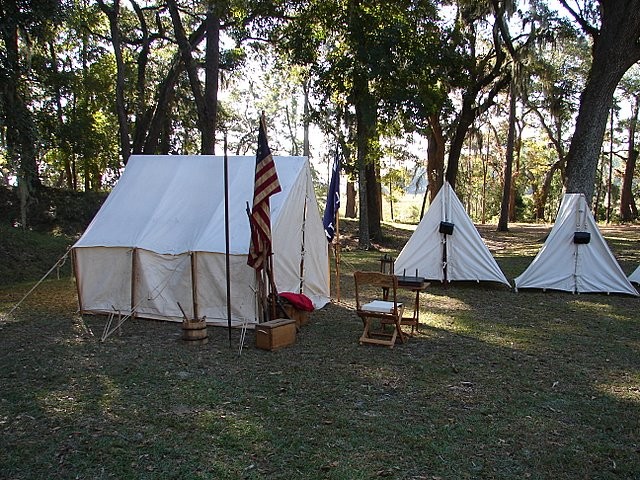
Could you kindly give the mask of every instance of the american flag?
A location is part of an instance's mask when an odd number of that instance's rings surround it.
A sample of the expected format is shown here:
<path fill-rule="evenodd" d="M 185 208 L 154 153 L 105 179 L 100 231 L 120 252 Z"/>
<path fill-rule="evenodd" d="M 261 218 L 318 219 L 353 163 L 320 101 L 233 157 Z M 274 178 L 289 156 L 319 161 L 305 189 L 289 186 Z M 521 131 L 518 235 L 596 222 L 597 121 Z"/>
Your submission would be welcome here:
<path fill-rule="evenodd" d="M 267 143 L 266 130 L 266 121 L 263 113 L 260 122 L 258 137 L 258 145 L 256 157 L 256 162 L 253 207 L 251 213 L 251 240 L 247 264 L 258 271 L 263 268 L 271 252 L 270 196 L 281 191 L 281 189 L 271 151 Z"/>

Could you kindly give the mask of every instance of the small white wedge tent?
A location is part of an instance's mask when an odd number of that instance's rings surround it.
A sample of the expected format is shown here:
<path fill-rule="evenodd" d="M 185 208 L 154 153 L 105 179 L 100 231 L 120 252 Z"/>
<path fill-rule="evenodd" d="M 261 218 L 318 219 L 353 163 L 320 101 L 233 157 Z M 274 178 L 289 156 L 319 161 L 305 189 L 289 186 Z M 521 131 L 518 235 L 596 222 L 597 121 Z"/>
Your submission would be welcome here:
<path fill-rule="evenodd" d="M 182 316 L 178 302 L 190 318 L 205 316 L 210 325 L 227 325 L 226 279 L 225 270 L 224 158 L 220 156 L 161 156 L 139 155 L 131 157 L 121 178 L 89 226 L 72 249 L 80 309 L 82 313 L 110 313 L 116 311 L 146 318 L 181 321 Z M 312 300 L 317 309 L 329 301 L 328 254 L 325 235 L 312 183 L 310 168 L 306 157 L 274 157 L 282 191 L 271 197 L 271 212 L 275 282 L 279 292 L 302 292 Z M 232 326 L 256 322 L 255 271 L 247 265 L 250 231 L 246 205 L 253 202 L 255 157 L 228 157 L 228 176 Z"/>
<path fill-rule="evenodd" d="M 514 280 L 516 289 L 527 288 L 548 289 L 566 291 L 576 293 L 619 293 L 637 296 L 638 292 L 630 283 L 612 253 L 597 226 L 583 194 L 574 193 L 564 195 L 556 220 L 543 246 L 527 269 Z"/>
<path fill-rule="evenodd" d="M 395 261 L 394 268 L 396 274 L 414 275 L 417 271 L 418 275 L 429 280 L 452 281 L 486 281 L 497 282 L 511 286 L 494 259 L 449 183 L 445 182 L 409 240 Z"/>
<path fill-rule="evenodd" d="M 640 284 L 640 265 L 629 277 L 630 282 L 638 284 Z"/>

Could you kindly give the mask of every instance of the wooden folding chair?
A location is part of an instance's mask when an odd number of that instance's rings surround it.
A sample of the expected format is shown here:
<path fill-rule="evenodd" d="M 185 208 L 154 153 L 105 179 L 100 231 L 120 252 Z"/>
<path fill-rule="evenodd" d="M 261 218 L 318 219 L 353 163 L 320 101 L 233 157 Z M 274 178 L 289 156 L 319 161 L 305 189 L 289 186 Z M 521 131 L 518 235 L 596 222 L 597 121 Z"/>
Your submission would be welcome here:
<path fill-rule="evenodd" d="M 404 309 L 403 304 L 397 301 L 398 280 L 395 276 L 377 272 L 368 272 L 356 271 L 354 273 L 356 304 L 356 312 L 363 322 L 363 332 L 359 340 L 360 344 L 365 343 L 388 346 L 393 349 L 397 338 L 404 344 L 405 336 L 401 329 L 401 322 Z M 393 331 L 388 331 L 387 327 L 391 327 Z M 387 292 L 386 299 L 383 292 Z"/>

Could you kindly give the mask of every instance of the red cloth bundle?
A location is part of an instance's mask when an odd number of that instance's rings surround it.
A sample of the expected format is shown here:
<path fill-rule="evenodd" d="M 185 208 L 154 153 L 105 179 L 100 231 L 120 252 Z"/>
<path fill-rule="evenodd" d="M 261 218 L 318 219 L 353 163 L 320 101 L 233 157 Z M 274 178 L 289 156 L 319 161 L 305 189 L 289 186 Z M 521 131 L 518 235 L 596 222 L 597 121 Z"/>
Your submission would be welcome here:
<path fill-rule="evenodd" d="M 284 292 L 279 294 L 279 296 L 287 301 L 298 310 L 306 311 L 310 312 L 314 310 L 313 302 L 307 296 L 303 294 L 299 294 L 291 292 Z"/>

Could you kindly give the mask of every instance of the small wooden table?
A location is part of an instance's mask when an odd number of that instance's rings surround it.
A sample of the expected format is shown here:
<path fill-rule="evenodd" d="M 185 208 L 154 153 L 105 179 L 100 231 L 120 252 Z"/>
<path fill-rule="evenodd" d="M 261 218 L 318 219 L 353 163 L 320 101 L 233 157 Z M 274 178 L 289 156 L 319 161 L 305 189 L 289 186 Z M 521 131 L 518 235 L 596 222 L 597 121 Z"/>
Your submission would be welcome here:
<path fill-rule="evenodd" d="M 431 284 L 425 281 L 424 277 L 403 275 L 401 276 L 397 276 L 398 280 L 398 288 L 415 292 L 415 297 L 413 313 L 411 317 L 403 317 L 401 321 L 401 325 L 411 325 L 411 332 L 412 334 L 419 329 L 420 293 L 426 289 Z"/>

